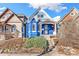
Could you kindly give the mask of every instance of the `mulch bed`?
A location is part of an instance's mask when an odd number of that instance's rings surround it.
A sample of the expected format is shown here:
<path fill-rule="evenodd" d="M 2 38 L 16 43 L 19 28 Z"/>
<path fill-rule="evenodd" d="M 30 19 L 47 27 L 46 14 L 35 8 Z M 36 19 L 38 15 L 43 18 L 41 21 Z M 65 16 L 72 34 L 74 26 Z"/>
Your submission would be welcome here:
<path fill-rule="evenodd" d="M 0 41 L 0 53 L 3 54 L 28 54 L 26 53 L 35 54 L 39 54 L 44 52 L 44 49 L 40 48 L 33 48 L 35 47 L 30 48 L 26 48 L 22 47 L 24 46 L 24 40 L 22 38 L 18 38 L 16 39 L 15 37 L 14 39 L 6 40 L 4 40 Z"/>

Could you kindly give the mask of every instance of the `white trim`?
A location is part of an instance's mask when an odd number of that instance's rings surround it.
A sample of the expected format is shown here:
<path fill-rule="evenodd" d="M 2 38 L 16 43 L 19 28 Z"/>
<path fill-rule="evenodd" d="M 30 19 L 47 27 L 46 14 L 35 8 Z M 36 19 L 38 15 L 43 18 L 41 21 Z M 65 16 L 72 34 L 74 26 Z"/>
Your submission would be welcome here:
<path fill-rule="evenodd" d="M 53 21 L 52 18 L 53 17 L 50 17 L 47 13 L 47 12 L 42 9 L 40 11 L 44 13 L 47 17 L 49 19 Z"/>
<path fill-rule="evenodd" d="M 31 30 L 33 31 L 31 32 L 36 32 L 36 23 L 32 23 L 32 27 L 34 25 L 35 26 L 35 30 Z M 31 28 L 33 29 L 33 27 Z"/>
<path fill-rule="evenodd" d="M 51 20 L 52 22 L 53 20 L 53 18 L 49 16 L 45 10 L 44 9 L 40 9 L 38 13 L 32 17 L 36 19 L 37 18 L 36 15 L 41 12 L 43 12 L 46 16 L 46 18 Z"/>

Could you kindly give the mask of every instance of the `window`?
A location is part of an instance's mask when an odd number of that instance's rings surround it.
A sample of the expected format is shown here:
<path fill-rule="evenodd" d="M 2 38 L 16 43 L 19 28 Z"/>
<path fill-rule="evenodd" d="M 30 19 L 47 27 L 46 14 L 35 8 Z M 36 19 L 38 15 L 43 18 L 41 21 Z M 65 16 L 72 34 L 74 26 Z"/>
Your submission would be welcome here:
<path fill-rule="evenodd" d="M 6 32 L 10 32 L 10 28 L 6 26 L 5 29 Z"/>
<path fill-rule="evenodd" d="M 40 16 L 41 15 L 38 15 L 38 19 Z"/>
<path fill-rule="evenodd" d="M 8 30 L 8 28 L 5 29 Z"/>
<path fill-rule="evenodd" d="M 32 31 L 36 31 L 36 23 L 33 23 L 32 26 Z"/>
<path fill-rule="evenodd" d="M 12 14 L 10 13 L 6 14 L 2 17 L 2 19 L 6 19 Z"/>
<path fill-rule="evenodd" d="M 12 32 L 15 32 L 16 30 L 16 25 L 13 25 L 12 30 Z"/>
<path fill-rule="evenodd" d="M 76 14 L 74 13 L 69 14 L 72 16 L 73 16 Z"/>
<path fill-rule="evenodd" d="M 41 18 L 43 18 L 43 15 L 41 15 Z"/>
<path fill-rule="evenodd" d="M 5 16 L 3 16 L 2 19 L 5 19 Z"/>

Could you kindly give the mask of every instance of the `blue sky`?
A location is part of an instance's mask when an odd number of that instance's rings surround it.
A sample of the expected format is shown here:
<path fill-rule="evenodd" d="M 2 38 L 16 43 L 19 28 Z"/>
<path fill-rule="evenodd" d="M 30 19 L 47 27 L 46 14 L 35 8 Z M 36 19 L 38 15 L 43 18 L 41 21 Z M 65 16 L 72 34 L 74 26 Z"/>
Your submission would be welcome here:
<path fill-rule="evenodd" d="M 28 16 L 32 15 L 33 11 L 34 13 L 36 9 L 40 6 L 53 18 L 59 16 L 62 18 L 66 13 L 68 13 L 71 8 L 76 7 L 74 8 L 79 9 L 79 4 L 77 3 L 60 3 L 56 4 L 58 3 L 54 4 L 56 3 L 43 4 L 38 4 L 24 3 L 0 3 L 0 11 L 1 13 L 4 8 L 5 10 L 5 7 L 10 9 L 17 14 L 23 14 L 27 16 Z"/>

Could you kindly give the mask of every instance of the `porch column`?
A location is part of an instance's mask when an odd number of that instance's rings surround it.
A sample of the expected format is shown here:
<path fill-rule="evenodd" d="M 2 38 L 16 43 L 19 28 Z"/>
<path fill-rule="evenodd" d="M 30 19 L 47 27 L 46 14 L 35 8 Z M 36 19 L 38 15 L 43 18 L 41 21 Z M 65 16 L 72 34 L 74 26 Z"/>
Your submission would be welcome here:
<path fill-rule="evenodd" d="M 40 37 L 42 34 L 42 23 L 40 21 Z"/>
<path fill-rule="evenodd" d="M 56 22 L 55 24 L 55 29 L 54 33 L 55 31 L 54 35 L 56 36 L 56 29 L 57 31 L 56 26 Z"/>

